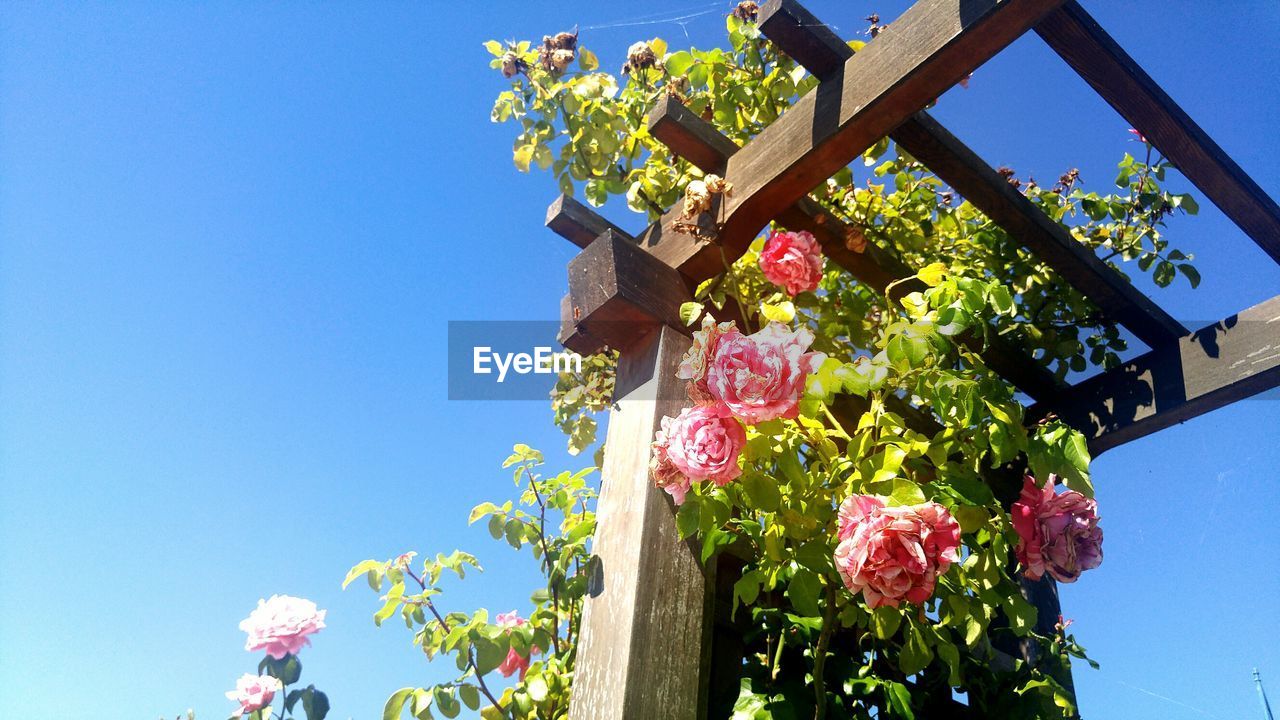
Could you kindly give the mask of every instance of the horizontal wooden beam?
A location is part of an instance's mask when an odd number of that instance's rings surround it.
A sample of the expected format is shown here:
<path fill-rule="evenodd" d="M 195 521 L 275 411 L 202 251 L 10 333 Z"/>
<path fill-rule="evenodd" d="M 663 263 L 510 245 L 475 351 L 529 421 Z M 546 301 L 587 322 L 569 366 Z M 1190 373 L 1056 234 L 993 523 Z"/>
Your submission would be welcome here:
<path fill-rule="evenodd" d="M 915 273 L 891 253 L 862 237 L 861 230 L 843 221 L 806 196 L 778 214 L 776 221 L 787 229 L 808 231 L 821 243 L 825 255 L 860 281 L 883 294 L 891 283 L 911 278 Z M 984 347 L 981 339 L 969 336 L 960 338 L 970 349 L 980 353 L 989 367 L 1034 399 L 1046 399 L 1056 395 L 1061 386 L 1051 373 L 1023 351 L 1000 337 L 994 335 L 987 339 Z M 706 121 L 689 112 L 678 114 L 672 106 L 661 103 L 650 117 L 650 132 L 659 140 L 667 144 L 678 156 L 690 151 L 701 157 L 722 156 L 725 162 L 733 156 L 728 140 Z M 907 282 L 894 287 L 894 296 L 900 296 L 924 286 Z M 852 240 L 863 248 L 858 251 L 849 246 Z M 640 245 L 647 244 L 643 236 Z"/>
<path fill-rule="evenodd" d="M 889 135 L 901 148 L 920 161 L 1014 239 L 1031 250 L 1060 276 L 1094 303 L 1108 320 L 1125 326 L 1151 348 L 1166 345 L 1186 334 L 1186 328 L 1051 218 L 927 113 L 920 112 Z"/>
<path fill-rule="evenodd" d="M 1037 33 L 1132 126 L 1157 148 L 1197 187 L 1273 259 L 1280 263 L 1280 207 L 1239 166 L 1116 42 L 1078 3 L 1072 0 L 1048 15 L 1036 26 Z"/>
<path fill-rule="evenodd" d="M 926 113 L 921 110 L 889 134 L 894 141 L 1025 246 L 1032 250 L 1073 286 L 1092 300 L 1111 321 L 1123 324 L 1150 347 L 1166 344 L 1185 334 L 1186 329 L 1032 203 L 971 150 Z M 854 53 L 851 48 L 795 0 L 772 0 L 762 9 L 760 27 L 770 40 L 803 65 L 812 74 L 820 79 L 833 76 Z"/>
<path fill-rule="evenodd" d="M 606 219 L 593 210 L 566 194 L 561 194 L 548 208 L 545 226 L 581 248 L 585 248 L 600 235 L 611 231 L 619 237 L 632 240 L 631 235 Z"/>
<path fill-rule="evenodd" d="M 1029 29 L 1062 0 L 920 0 L 863 51 L 847 60 L 840 71 L 800 100 L 731 157 L 724 175 L 734 188 L 717 210 L 715 242 L 700 234 L 679 231 L 681 208 L 672 211 L 641 240 L 655 255 L 698 283 L 722 270 L 721 248 L 732 258 L 741 254 L 761 228 L 909 117 Z"/>
<path fill-rule="evenodd" d="M 674 96 L 664 95 L 652 108 L 648 117 L 648 126 L 650 133 L 657 137 L 676 155 L 688 161 L 706 173 L 723 173 L 727 159 L 740 148 L 733 141 L 696 115 Z"/>
<path fill-rule="evenodd" d="M 1280 295 L 1182 338 L 1176 345 L 1149 352 L 1121 366 L 1084 380 L 1063 393 L 1059 400 L 1037 403 L 1028 410 L 1027 417 L 1033 420 L 1053 413 L 1087 435 L 1091 452 L 1095 454 L 1259 393 L 1280 386 Z"/>

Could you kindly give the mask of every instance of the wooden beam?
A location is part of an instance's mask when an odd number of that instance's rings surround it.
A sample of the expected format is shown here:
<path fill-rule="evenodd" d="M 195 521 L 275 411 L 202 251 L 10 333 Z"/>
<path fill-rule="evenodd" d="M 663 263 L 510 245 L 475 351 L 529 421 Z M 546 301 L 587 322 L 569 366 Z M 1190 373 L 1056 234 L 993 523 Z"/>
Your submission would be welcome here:
<path fill-rule="evenodd" d="M 1150 347 L 1167 344 L 1186 334 L 1186 329 L 1039 209 L 972 151 L 924 111 L 911 116 L 888 136 L 1026 247 L 1031 249 L 1074 287 L 1092 300 L 1111 321 L 1123 324 Z M 772 0 L 761 10 L 761 30 L 776 44 L 818 78 L 832 77 L 855 52 L 795 0 Z"/>
<path fill-rule="evenodd" d="M 1148 352 L 1124 365 L 1079 382 L 1055 401 L 1037 403 L 1028 410 L 1027 417 L 1032 420 L 1054 413 L 1086 435 L 1093 455 L 1280 385 L 1280 295 L 1182 338 L 1176 345 Z"/>
<path fill-rule="evenodd" d="M 807 196 L 780 212 L 776 220 L 786 228 L 809 231 L 818 239 L 828 257 L 859 280 L 883 294 L 892 282 L 909 278 L 915 273 L 896 257 L 876 244 L 861 238 L 861 230 L 844 222 Z M 723 163 L 730 160 L 736 147 L 707 122 L 689 112 L 678 114 L 670 104 L 662 103 L 650 116 L 650 132 L 664 144 L 671 139 L 671 149 L 679 155 L 688 152 Z M 992 335 L 983 349 L 980 339 L 969 336 L 960 338 L 970 348 L 981 353 L 984 360 L 991 368 L 1034 399 L 1055 397 L 1062 386 L 1051 373 L 1023 351 L 1002 338 Z M 897 285 L 893 295 L 898 296 L 923 288 L 923 284 L 907 283 Z M 861 253 L 850 248 L 850 241 L 855 239 L 865 247 Z M 642 236 L 641 247 L 649 244 Z"/>
<path fill-rule="evenodd" d="M 634 241 L 630 234 L 607 220 L 591 209 L 568 195 L 562 194 L 548 207 L 545 226 L 581 248 L 585 248 L 601 234 L 611 231 L 619 237 Z"/>
<path fill-rule="evenodd" d="M 602 568 L 603 591 L 585 600 L 570 714 L 571 720 L 649 720 L 657 716 L 674 720 L 704 719 L 709 685 L 709 659 L 715 563 L 705 570 L 690 545 L 680 540 L 670 498 L 649 479 L 650 443 L 664 415 L 676 416 L 683 405 L 683 383 L 674 376 L 691 340 L 668 326 L 663 326 L 637 339 L 621 356 L 618 377 L 629 377 L 634 389 L 620 397 L 610 413 L 601 492 L 597 507 L 598 526 L 592 549 Z"/>
<path fill-rule="evenodd" d="M 665 94 L 652 108 L 648 117 L 648 126 L 650 133 L 659 138 L 674 154 L 687 160 L 706 173 L 723 173 L 726 160 L 739 149 L 734 142 L 692 112 L 678 98 Z"/>
<path fill-rule="evenodd" d="M 1029 29 L 1062 0 L 920 0 L 863 51 L 848 59 L 839 73 L 800 100 L 729 159 L 725 175 L 734 189 L 717 210 L 717 242 L 679 231 L 680 207 L 668 213 L 640 239 L 655 255 L 698 283 L 722 270 L 721 246 L 730 257 L 738 257 L 762 227 L 885 135 Z"/>
<path fill-rule="evenodd" d="M 1188 332 L 1183 326 L 1046 214 L 940 124 L 923 111 L 892 132 L 891 138 L 1016 240 L 1031 250 L 1059 275 L 1096 305 L 1107 319 L 1125 326 L 1151 348 L 1170 344 Z"/>
<path fill-rule="evenodd" d="M 1274 260 L 1280 263 L 1280 206 L 1259 187 L 1115 41 L 1078 3 L 1073 0 L 1046 16 L 1036 27 L 1037 33 L 1128 122 L 1166 156 L 1175 166 Z"/>
<path fill-rule="evenodd" d="M 583 346 L 594 345 L 593 352 L 608 347 L 622 351 L 638 337 L 663 324 L 690 333 L 678 316 L 680 305 L 692 298 L 682 275 L 611 230 L 602 234 L 569 263 L 569 309 L 576 331 L 584 339 Z"/>

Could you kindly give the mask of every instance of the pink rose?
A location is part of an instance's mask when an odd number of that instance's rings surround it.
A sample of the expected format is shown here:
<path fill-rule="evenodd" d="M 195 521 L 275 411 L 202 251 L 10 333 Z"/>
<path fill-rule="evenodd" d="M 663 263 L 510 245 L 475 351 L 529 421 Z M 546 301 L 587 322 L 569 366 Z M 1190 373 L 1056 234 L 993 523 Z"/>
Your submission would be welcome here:
<path fill-rule="evenodd" d="M 688 393 L 690 400 L 699 405 L 709 405 L 715 403 L 707 387 L 707 373 L 721 338 L 727 336 L 742 336 L 733 322 L 716 323 L 709 314 L 703 316 L 702 329 L 693 334 L 693 343 L 683 358 L 676 375 L 680 379 L 688 380 Z"/>
<path fill-rule="evenodd" d="M 506 657 L 497 669 L 506 678 L 519 671 L 519 679 L 523 680 L 531 662 L 532 655 L 538 654 L 541 650 L 536 646 L 532 646 L 528 656 L 521 656 L 514 647 L 510 649 Z M 507 629 L 509 634 L 511 629 L 524 625 L 528 621 L 518 616 L 517 612 L 514 610 L 508 613 L 501 613 L 496 616 L 497 626 Z"/>
<path fill-rule="evenodd" d="M 327 611 L 321 610 L 311 601 L 286 595 L 274 595 L 268 600 L 260 600 L 256 609 L 238 626 L 248 634 L 245 649 L 249 651 L 265 650 L 271 658 L 280 659 L 290 654 L 295 654 L 310 642 L 307 636 L 317 632 L 325 627 L 324 618 Z"/>
<path fill-rule="evenodd" d="M 1019 536 L 1017 555 L 1027 577 L 1038 581 L 1046 571 L 1059 582 L 1073 583 L 1083 571 L 1095 568 L 1101 564 L 1103 532 L 1100 528 L 1096 502 L 1075 491 L 1055 492 L 1056 476 L 1051 475 L 1043 488 L 1038 487 L 1035 479 L 1027 474 L 1019 500 L 1010 507 L 1012 523 Z"/>
<path fill-rule="evenodd" d="M 910 506 L 887 506 L 880 497 L 856 494 L 843 502 L 839 510 L 839 543 L 834 556 L 837 569 L 847 588 L 854 593 L 861 592 L 869 607 L 874 608 L 884 605 L 896 607 L 904 600 L 918 604 L 927 601 L 933 594 L 937 576 L 945 573 L 953 562 L 957 562 L 961 531 L 958 524 L 944 507 L 933 502 Z"/>
<path fill-rule="evenodd" d="M 724 485 L 741 475 L 738 458 L 746 442 L 746 433 L 741 424 L 723 407 L 694 406 L 684 410 L 675 418 L 665 417 L 653 443 L 654 457 L 652 465 L 656 483 L 672 494 L 678 505 L 682 502 L 692 480 L 710 480 L 719 485 Z"/>
<path fill-rule="evenodd" d="M 783 324 L 771 323 L 763 329 L 749 336 L 731 333 L 720 338 L 707 375 L 707 385 L 711 396 L 744 422 L 753 424 L 777 418 L 795 418 L 808 374 L 816 371 L 826 357 L 822 353 L 806 352 L 815 337 L 807 328 L 792 332 Z"/>
<path fill-rule="evenodd" d="M 792 232 L 772 232 L 759 256 L 759 266 L 768 280 L 783 289 L 791 296 L 815 290 L 821 281 L 823 265 L 823 255 L 819 244 L 812 234 L 806 231 Z"/>
<path fill-rule="evenodd" d="M 237 681 L 235 690 L 225 693 L 226 697 L 239 703 L 238 715 L 243 715 L 251 713 L 270 705 L 276 693 L 282 689 L 282 684 L 277 678 L 265 675 L 261 676 L 246 673 Z"/>

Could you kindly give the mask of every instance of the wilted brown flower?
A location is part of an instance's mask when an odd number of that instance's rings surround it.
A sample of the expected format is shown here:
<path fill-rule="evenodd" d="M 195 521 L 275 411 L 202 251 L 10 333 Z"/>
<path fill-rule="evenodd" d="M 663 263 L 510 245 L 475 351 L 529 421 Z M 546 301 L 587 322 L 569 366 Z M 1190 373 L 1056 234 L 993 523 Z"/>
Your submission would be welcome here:
<path fill-rule="evenodd" d="M 658 60 L 652 47 L 647 42 L 641 41 L 635 43 L 628 49 L 627 62 L 622 69 L 622 74 L 626 75 L 632 72 L 644 70 L 654 66 Z"/>
<path fill-rule="evenodd" d="M 757 20 L 759 12 L 759 7 L 758 3 L 751 0 L 744 0 L 735 7 L 731 14 L 741 20 L 753 22 Z"/>

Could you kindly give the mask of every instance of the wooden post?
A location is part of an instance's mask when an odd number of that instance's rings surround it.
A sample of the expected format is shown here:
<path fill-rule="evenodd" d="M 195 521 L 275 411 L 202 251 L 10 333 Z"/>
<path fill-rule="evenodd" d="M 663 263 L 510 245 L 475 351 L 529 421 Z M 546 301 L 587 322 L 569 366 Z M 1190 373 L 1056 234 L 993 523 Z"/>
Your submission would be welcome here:
<path fill-rule="evenodd" d="M 610 415 L 593 551 L 600 581 L 585 601 L 570 713 L 571 720 L 698 720 L 705 717 L 714 571 L 704 569 L 692 546 L 679 540 L 672 501 L 649 477 L 650 446 L 663 416 L 674 416 L 687 404 L 683 383 L 674 375 L 691 342 L 678 318 L 678 307 L 690 295 L 679 273 L 612 231 L 594 240 L 570 265 L 569 319 L 578 341 L 609 345 L 620 351 L 616 404 Z"/>

